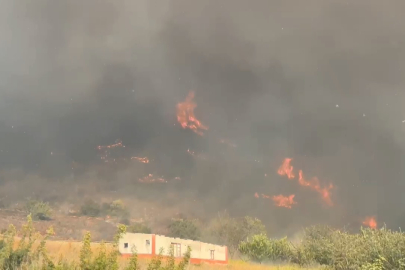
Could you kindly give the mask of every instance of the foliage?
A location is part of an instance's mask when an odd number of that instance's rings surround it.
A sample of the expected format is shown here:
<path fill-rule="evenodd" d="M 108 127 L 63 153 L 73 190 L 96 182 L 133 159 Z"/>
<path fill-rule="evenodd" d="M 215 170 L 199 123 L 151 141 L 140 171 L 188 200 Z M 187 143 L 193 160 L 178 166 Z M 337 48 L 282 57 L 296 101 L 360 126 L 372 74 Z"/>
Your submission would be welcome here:
<path fill-rule="evenodd" d="M 135 246 L 133 246 L 132 249 L 132 255 L 130 259 L 129 263 L 125 270 L 139 270 L 140 268 L 139 264 L 138 263 L 138 257 L 137 255 Z"/>
<path fill-rule="evenodd" d="M 305 229 L 303 236 L 299 244 L 294 245 L 285 238 L 279 239 L 270 239 L 263 233 L 257 233 L 251 237 L 250 233 L 262 230 L 260 221 L 250 218 L 242 219 L 228 219 L 226 224 L 231 226 L 224 228 L 230 228 L 247 237 L 238 244 L 239 252 L 253 261 L 260 262 L 266 261 L 287 263 L 292 262 L 300 265 L 321 264 L 325 269 L 350 270 L 405 270 L 405 233 L 388 230 L 384 227 L 380 229 L 361 229 L 359 233 L 355 234 L 330 228 L 326 226 L 315 226 Z M 51 227 L 44 236 L 35 231 L 31 215 L 28 215 L 26 224 L 18 232 L 12 224 L 0 237 L 0 269 L 31 269 L 64 270 L 72 269 L 83 270 L 118 270 L 118 242 L 126 230 L 126 225 L 118 225 L 111 251 L 107 250 L 105 244 L 101 243 L 98 252 L 93 252 L 91 244 L 91 233 L 86 233 L 83 239 L 79 262 L 67 262 L 61 256 L 57 262 L 47 254 L 46 243 L 50 236 L 54 234 Z M 183 270 L 187 268 L 190 260 L 191 250 L 189 247 L 181 262 L 177 264 L 172 249 L 169 250 L 167 258 L 163 258 L 163 250 L 149 262 L 147 269 L 152 270 Z M 141 266 L 138 261 L 136 251 L 133 246 L 133 254 L 125 270 L 140 270 Z M 14 243 L 17 235 L 21 237 L 19 243 Z M 34 242 L 39 244 L 35 247 Z"/>
<path fill-rule="evenodd" d="M 241 254 L 247 256 L 250 260 L 261 263 L 261 262 L 266 260 L 277 261 L 289 262 L 292 258 L 293 254 L 290 243 L 287 240 L 287 238 L 279 239 L 269 239 L 266 234 L 259 234 L 255 235 L 246 241 L 242 241 L 239 245 L 239 250 Z"/>
<path fill-rule="evenodd" d="M 263 224 L 259 219 L 253 218 L 248 216 L 238 219 L 230 217 L 227 213 L 219 215 L 212 221 L 208 229 L 209 233 L 209 237 L 215 242 L 222 245 L 226 245 L 228 248 L 230 256 L 233 257 L 238 249 L 239 243 L 246 240 L 247 238 L 257 234 L 265 234 L 266 232 L 265 226 Z"/>
<path fill-rule="evenodd" d="M 80 213 L 83 215 L 92 217 L 96 217 L 100 215 L 101 213 L 101 208 L 99 204 L 92 200 L 86 200 L 82 206 L 81 207 Z"/>
<path fill-rule="evenodd" d="M 42 202 L 44 201 L 29 200 L 26 204 L 26 208 L 27 212 L 31 215 L 34 220 L 47 220 L 51 219 L 51 215 L 52 211 L 51 208 L 48 203 Z"/>
<path fill-rule="evenodd" d="M 239 245 L 239 249 L 242 254 L 248 256 L 249 259 L 256 262 L 261 263 L 261 262 L 270 258 L 271 247 L 271 243 L 266 234 L 258 234 L 258 235 L 254 235 L 250 240 L 246 241 L 242 241 Z"/>
<path fill-rule="evenodd" d="M 2 241 L 0 243 L 0 269 L 15 269 L 30 263 L 34 260 L 42 259 L 41 260 L 44 266 L 48 266 L 53 267 L 53 263 L 50 261 L 45 249 L 45 243 L 48 237 L 53 234 L 52 228 L 48 229 L 45 237 L 41 237 L 42 238 L 39 245 L 35 251 L 33 248 L 33 243 L 40 238 L 39 234 L 36 234 L 33 226 L 31 214 L 27 218 L 27 223 L 23 225 L 21 230 L 19 234 L 22 236 L 18 245 L 15 249 L 15 238 L 17 234 L 16 228 L 12 225 L 9 226 L 8 230 L 4 233 Z"/>
<path fill-rule="evenodd" d="M 201 235 L 201 231 L 200 230 L 192 220 L 184 219 L 177 219 L 179 220 L 174 220 L 169 224 L 168 228 L 169 232 L 169 236 L 174 237 L 176 237 L 184 239 L 197 240 L 199 239 Z"/>
<path fill-rule="evenodd" d="M 108 215 L 113 217 L 117 217 L 123 219 L 127 219 L 129 216 L 129 212 L 124 203 L 120 200 L 115 200 L 109 204 L 105 203 L 102 206 L 102 212 L 104 215 Z"/>
<path fill-rule="evenodd" d="M 118 218 L 122 221 L 127 221 L 124 223 L 128 223 L 129 213 L 129 211 L 121 200 L 116 200 L 110 203 L 104 203 L 101 205 L 92 200 L 86 200 L 82 206 L 81 207 L 80 213 L 83 215 L 92 217 L 96 217 L 104 215 L 106 215 Z"/>
<path fill-rule="evenodd" d="M 127 230 L 128 232 L 133 233 L 138 233 L 151 234 L 152 232 L 151 228 L 146 224 L 144 223 L 135 223 L 131 225 L 127 228 Z"/>
<path fill-rule="evenodd" d="M 147 270 L 185 270 L 189 264 L 189 263 L 191 256 L 191 249 L 189 246 L 184 254 L 182 259 L 178 264 L 176 267 L 174 253 L 174 252 L 172 247 L 169 248 L 169 256 L 166 261 L 166 265 L 163 265 L 163 258 L 164 250 L 165 249 L 161 248 L 158 255 L 153 258 L 152 259 L 147 268 Z"/>

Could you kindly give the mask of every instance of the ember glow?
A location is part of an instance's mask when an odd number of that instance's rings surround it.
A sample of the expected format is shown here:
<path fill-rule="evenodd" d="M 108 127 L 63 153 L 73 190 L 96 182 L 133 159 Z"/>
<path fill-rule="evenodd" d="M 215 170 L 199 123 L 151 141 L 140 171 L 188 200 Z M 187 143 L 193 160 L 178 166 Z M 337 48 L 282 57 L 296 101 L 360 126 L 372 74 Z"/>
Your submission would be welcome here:
<path fill-rule="evenodd" d="M 121 140 L 115 140 L 117 141 L 113 144 L 109 145 L 101 145 L 97 146 L 97 148 L 100 152 L 100 159 L 104 161 L 105 162 L 116 162 L 115 158 L 110 158 L 111 153 L 110 151 L 114 149 L 121 148 L 125 148 L 125 146 L 123 145 Z"/>
<path fill-rule="evenodd" d="M 295 178 L 295 176 L 293 172 L 293 168 L 290 164 L 292 160 L 291 158 L 286 158 L 283 163 L 278 170 L 278 174 L 282 176 L 287 176 L 289 180 Z"/>
<path fill-rule="evenodd" d="M 166 181 L 163 177 L 154 177 L 154 175 L 152 174 L 148 174 L 148 175 L 142 178 L 139 178 L 138 182 L 139 181 L 141 183 L 167 183 L 167 179 Z"/>
<path fill-rule="evenodd" d="M 185 101 L 177 104 L 177 119 L 183 129 L 187 129 L 186 128 L 190 129 L 199 135 L 203 135 L 203 131 L 208 130 L 208 127 L 203 125 L 195 116 L 194 114 L 194 110 L 197 106 L 197 105 L 193 100 L 194 96 L 194 92 L 190 92 Z"/>
<path fill-rule="evenodd" d="M 131 157 L 131 160 L 136 160 L 140 162 L 145 164 L 149 163 L 149 159 L 146 157 Z"/>
<path fill-rule="evenodd" d="M 281 207 L 283 207 L 291 209 L 293 207 L 291 206 L 297 203 L 294 200 L 295 195 L 293 193 L 292 195 L 286 196 L 281 195 L 273 196 L 273 198 L 272 199 L 276 206 Z"/>
<path fill-rule="evenodd" d="M 368 217 L 361 223 L 364 225 L 369 227 L 373 229 L 376 229 L 377 227 L 377 223 L 375 217 Z"/>
<path fill-rule="evenodd" d="M 108 149 L 120 147 L 125 147 L 122 143 L 122 141 L 121 140 L 117 140 L 115 144 L 100 146 L 102 145 L 98 146 L 97 145 L 97 149 L 101 150 L 104 149 Z"/>

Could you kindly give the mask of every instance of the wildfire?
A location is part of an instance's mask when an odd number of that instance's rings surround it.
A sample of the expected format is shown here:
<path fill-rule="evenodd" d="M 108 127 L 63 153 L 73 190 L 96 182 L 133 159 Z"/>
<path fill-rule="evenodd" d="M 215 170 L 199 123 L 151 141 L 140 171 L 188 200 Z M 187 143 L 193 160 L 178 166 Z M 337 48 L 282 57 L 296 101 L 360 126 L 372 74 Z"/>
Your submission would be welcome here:
<path fill-rule="evenodd" d="M 286 196 L 281 195 L 273 196 L 272 200 L 274 201 L 275 205 L 279 207 L 283 207 L 291 209 L 293 204 L 297 204 L 296 203 L 294 200 L 295 195 L 293 193 L 292 195 Z"/>
<path fill-rule="evenodd" d="M 203 130 L 208 130 L 208 127 L 203 125 L 195 116 L 194 114 L 194 110 L 197 106 L 197 105 L 193 100 L 195 94 L 191 91 L 188 95 L 185 101 L 177 104 L 177 119 L 183 129 L 189 128 L 197 134 L 199 135 L 203 135 Z"/>
<path fill-rule="evenodd" d="M 116 160 L 115 159 L 111 160 L 109 158 L 110 154 L 110 150 L 114 149 L 115 148 L 124 148 L 125 146 L 123 145 L 121 140 L 117 140 L 114 144 L 108 145 L 101 145 L 97 146 L 98 151 L 99 150 L 103 150 L 100 154 L 100 159 L 104 161 L 105 162 L 116 162 Z"/>
<path fill-rule="evenodd" d="M 299 177 L 298 181 L 301 186 L 308 187 L 317 192 L 321 195 L 323 200 L 329 205 L 332 207 L 333 203 L 330 197 L 330 190 L 333 189 L 333 185 L 331 183 L 329 186 L 325 187 L 322 188 L 317 177 L 312 178 L 312 180 L 308 181 L 304 179 L 302 170 L 300 170 L 299 173 Z"/>
<path fill-rule="evenodd" d="M 120 140 L 116 140 L 118 141 L 114 144 L 101 146 L 102 145 L 98 146 L 97 145 L 97 149 L 101 150 L 102 149 L 109 149 L 119 147 L 125 147 L 122 143 L 122 141 Z"/>
<path fill-rule="evenodd" d="M 369 227 L 373 229 L 376 229 L 377 227 L 377 223 L 375 217 L 368 217 L 361 223 L 364 225 Z"/>
<path fill-rule="evenodd" d="M 167 179 L 166 181 L 163 177 L 158 177 L 156 178 L 152 175 L 154 174 L 148 174 L 148 175 L 142 178 L 139 178 L 138 182 L 139 181 L 141 183 L 156 183 L 154 182 L 161 183 L 167 183 Z"/>
<path fill-rule="evenodd" d="M 293 172 L 293 166 L 290 165 L 290 162 L 293 160 L 290 158 L 286 158 L 283 163 L 278 170 L 278 174 L 282 176 L 286 175 L 289 178 L 287 179 L 291 179 L 295 178 L 295 176 Z"/>
<path fill-rule="evenodd" d="M 333 184 L 329 184 L 329 186 L 325 187 L 321 187 L 318 177 L 314 177 L 309 181 L 304 178 L 302 170 L 299 170 L 299 176 L 298 181 L 299 185 L 304 186 L 302 187 L 307 187 L 317 192 L 321 195 L 323 200 L 330 206 L 331 206 L 333 205 L 332 201 L 330 197 L 330 192 L 333 188 Z M 296 177 L 295 176 L 293 172 L 293 166 L 290 164 L 292 160 L 291 158 L 286 158 L 283 163 L 278 170 L 278 174 L 282 176 L 287 176 L 288 179 L 292 179 Z"/>
<path fill-rule="evenodd" d="M 140 162 L 145 164 L 149 163 L 149 159 L 146 157 L 131 157 L 131 160 L 136 160 Z"/>
<path fill-rule="evenodd" d="M 260 198 L 260 197 L 264 199 L 272 199 L 276 206 L 281 207 L 283 207 L 291 209 L 293 207 L 291 206 L 297 203 L 294 200 L 295 195 L 294 194 L 287 196 L 279 195 L 271 197 L 271 196 L 263 194 L 260 194 L 256 192 L 254 196 L 256 197 L 254 198 Z"/>

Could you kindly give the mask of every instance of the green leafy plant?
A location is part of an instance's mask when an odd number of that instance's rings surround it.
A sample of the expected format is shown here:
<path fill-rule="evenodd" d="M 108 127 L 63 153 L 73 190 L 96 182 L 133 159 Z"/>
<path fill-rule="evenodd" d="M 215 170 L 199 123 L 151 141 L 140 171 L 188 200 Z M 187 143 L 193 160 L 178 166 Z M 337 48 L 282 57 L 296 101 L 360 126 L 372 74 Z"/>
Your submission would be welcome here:
<path fill-rule="evenodd" d="M 44 201 L 29 200 L 26 204 L 26 208 L 27 212 L 31 215 L 34 220 L 50 220 L 52 211 L 51 208 L 48 203 L 42 202 Z"/>
<path fill-rule="evenodd" d="M 197 240 L 199 239 L 201 235 L 201 231 L 200 230 L 192 220 L 184 219 L 177 219 L 179 220 L 174 220 L 168 225 L 169 235 L 169 236 L 174 237 L 182 238 L 183 239 Z"/>
<path fill-rule="evenodd" d="M 260 235 L 255 235 L 250 239 L 246 241 L 242 241 L 239 245 L 239 250 L 242 254 L 246 256 L 251 260 L 255 262 L 261 263 L 262 262 L 269 259 L 271 254 L 272 248 L 272 244 L 271 242 L 265 234 L 258 234 Z"/>
<path fill-rule="evenodd" d="M 211 221 L 210 226 L 209 224 L 207 240 L 223 245 L 226 245 L 228 248 L 230 256 L 234 257 L 237 251 L 238 251 L 239 243 L 254 235 L 266 233 L 266 229 L 263 223 L 259 219 L 250 217 L 248 216 L 238 219 L 230 217 L 227 213 L 219 214 L 218 217 Z"/>
<path fill-rule="evenodd" d="M 82 206 L 81 205 L 80 213 L 83 215 L 93 217 L 97 217 L 97 216 L 101 215 L 101 208 L 99 204 L 92 200 L 86 200 Z"/>
<path fill-rule="evenodd" d="M 127 230 L 128 232 L 133 233 L 138 233 L 151 234 L 152 232 L 151 228 L 144 223 L 135 223 L 131 225 L 127 228 Z"/>

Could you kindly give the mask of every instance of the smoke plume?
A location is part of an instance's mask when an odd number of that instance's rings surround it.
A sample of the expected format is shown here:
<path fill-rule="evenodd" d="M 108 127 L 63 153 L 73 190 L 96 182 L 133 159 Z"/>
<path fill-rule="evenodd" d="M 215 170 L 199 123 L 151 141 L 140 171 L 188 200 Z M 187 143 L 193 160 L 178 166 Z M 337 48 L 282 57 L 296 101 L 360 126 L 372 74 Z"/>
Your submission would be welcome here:
<path fill-rule="evenodd" d="M 115 158 L 136 156 L 149 158 L 151 162 L 123 168 L 111 175 L 110 181 L 139 178 L 151 174 L 170 179 L 181 178 L 177 196 L 190 192 L 202 202 L 196 211 L 211 213 L 225 208 L 237 215 L 257 215 L 276 229 L 284 230 L 321 222 L 342 226 L 349 224 L 360 226 L 364 216 L 375 216 L 379 222 L 395 228 L 405 222 L 404 176 L 405 84 L 404 1 L 316 1 L 251 1 L 233 0 L 213 1 L 100 0 L 20 1 L 5 0 L 0 11 L 0 164 L 2 182 L 17 181 L 7 177 L 9 170 L 20 170 L 26 175 L 35 175 L 32 185 L 40 185 L 41 179 L 56 181 L 72 175 L 72 163 L 80 164 L 85 172 L 102 161 L 96 146 L 114 144 L 119 138 L 126 147 L 111 154 Z M 324 205 L 314 192 L 278 175 L 277 170 L 287 156 L 291 159 L 297 176 L 300 169 L 309 177 L 316 176 L 322 184 L 332 183 L 333 206 Z M 185 100 L 190 91 L 194 91 L 195 115 L 208 128 L 202 136 L 180 126 L 176 118 L 176 105 Z M 277 208 L 271 200 L 259 200 L 253 195 L 257 192 L 271 196 L 295 194 L 293 208 Z M 151 196 L 161 196 L 168 191 L 162 188 L 157 191 L 149 190 Z"/>

